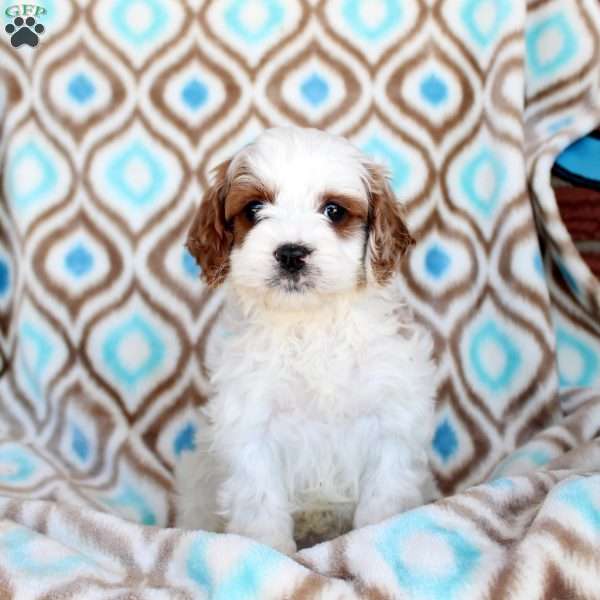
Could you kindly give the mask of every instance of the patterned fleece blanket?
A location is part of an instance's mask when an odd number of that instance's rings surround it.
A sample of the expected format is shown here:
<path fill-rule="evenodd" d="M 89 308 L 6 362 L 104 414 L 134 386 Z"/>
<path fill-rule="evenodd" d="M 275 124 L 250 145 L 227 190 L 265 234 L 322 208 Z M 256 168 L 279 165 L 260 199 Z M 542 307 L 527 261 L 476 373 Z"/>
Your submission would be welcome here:
<path fill-rule="evenodd" d="M 40 0 L 28 5 L 2 0 L 0 36 L 0 598 L 436 599 L 600 598 L 600 284 L 578 254 L 557 209 L 549 172 L 561 150 L 600 124 L 600 6 L 589 0 L 454 0 L 97 0 Z M 208 293 L 183 245 L 186 229 L 206 182 L 208 170 L 268 126 L 286 123 L 317 126 L 346 136 L 390 169 L 397 198 L 407 205 L 410 227 L 418 242 L 405 265 L 403 288 L 417 315 L 434 332 L 438 368 L 437 423 L 430 450 L 439 501 L 288 557 L 244 538 L 170 528 L 173 522 L 172 468 L 200 435 L 194 409 L 205 400 L 207 377 L 203 359 L 220 308 L 221 296 Z"/>

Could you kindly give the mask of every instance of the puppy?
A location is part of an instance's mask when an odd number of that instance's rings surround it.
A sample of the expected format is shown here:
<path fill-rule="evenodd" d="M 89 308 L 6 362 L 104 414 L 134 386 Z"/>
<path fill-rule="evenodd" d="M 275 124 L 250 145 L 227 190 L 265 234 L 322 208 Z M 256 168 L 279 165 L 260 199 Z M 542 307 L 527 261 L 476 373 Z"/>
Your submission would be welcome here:
<path fill-rule="evenodd" d="M 177 469 L 178 523 L 182 527 L 234 533 L 248 536 L 288 554 L 295 552 L 294 520 L 311 524 L 311 515 L 327 515 L 326 523 L 347 523 L 357 528 L 378 522 L 424 502 L 429 481 L 427 453 L 432 431 L 435 383 L 431 338 L 408 317 L 393 283 L 404 254 L 413 243 L 384 172 L 346 140 L 314 129 L 278 128 L 268 130 L 219 167 L 193 221 L 186 244 L 210 286 L 225 287 L 225 304 L 207 361 L 214 393 L 202 410 L 196 450 L 183 456 Z"/>

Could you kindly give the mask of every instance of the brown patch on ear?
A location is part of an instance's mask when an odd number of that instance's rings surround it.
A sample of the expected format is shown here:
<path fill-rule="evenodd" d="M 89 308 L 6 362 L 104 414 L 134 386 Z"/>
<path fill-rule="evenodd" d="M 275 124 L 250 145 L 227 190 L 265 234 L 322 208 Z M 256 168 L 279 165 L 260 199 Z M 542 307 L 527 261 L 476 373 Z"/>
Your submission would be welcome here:
<path fill-rule="evenodd" d="M 403 210 L 401 204 L 397 201 L 384 171 L 380 167 L 373 165 L 368 165 L 370 193 L 369 255 L 374 276 L 377 282 L 382 285 L 388 282 L 394 273 L 400 270 L 402 259 L 409 247 L 415 243 L 405 223 Z"/>
<path fill-rule="evenodd" d="M 219 165 L 213 170 L 214 176 L 213 184 L 207 189 L 199 206 L 188 233 L 186 247 L 201 268 L 203 278 L 210 287 L 216 287 L 224 281 L 229 269 L 229 257 L 233 240 L 233 234 L 228 225 L 225 216 L 225 199 L 227 192 L 227 171 L 231 161 L 227 160 Z"/>

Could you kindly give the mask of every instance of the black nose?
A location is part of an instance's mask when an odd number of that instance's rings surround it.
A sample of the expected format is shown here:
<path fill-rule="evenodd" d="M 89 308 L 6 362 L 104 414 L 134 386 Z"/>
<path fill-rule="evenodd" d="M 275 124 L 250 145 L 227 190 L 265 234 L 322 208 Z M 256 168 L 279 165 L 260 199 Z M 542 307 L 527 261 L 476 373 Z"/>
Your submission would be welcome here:
<path fill-rule="evenodd" d="M 276 259 L 284 270 L 288 272 L 293 273 L 300 271 L 305 264 L 304 259 L 310 254 L 311 250 L 302 245 L 296 244 L 284 244 L 276 249 L 274 253 Z"/>

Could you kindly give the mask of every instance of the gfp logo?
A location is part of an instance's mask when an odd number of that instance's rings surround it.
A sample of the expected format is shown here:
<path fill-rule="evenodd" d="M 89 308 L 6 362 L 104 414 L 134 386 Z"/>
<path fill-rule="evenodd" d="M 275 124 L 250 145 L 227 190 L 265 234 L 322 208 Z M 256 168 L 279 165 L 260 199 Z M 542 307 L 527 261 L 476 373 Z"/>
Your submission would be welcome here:
<path fill-rule="evenodd" d="M 11 45 L 16 48 L 23 45 L 28 45 L 32 47 L 38 46 L 39 36 L 43 34 L 45 30 L 43 24 L 36 22 L 39 18 L 47 13 L 46 9 L 41 6 L 30 4 L 10 5 L 5 11 L 5 15 L 13 21 L 5 26 L 5 31 L 10 37 Z"/>

